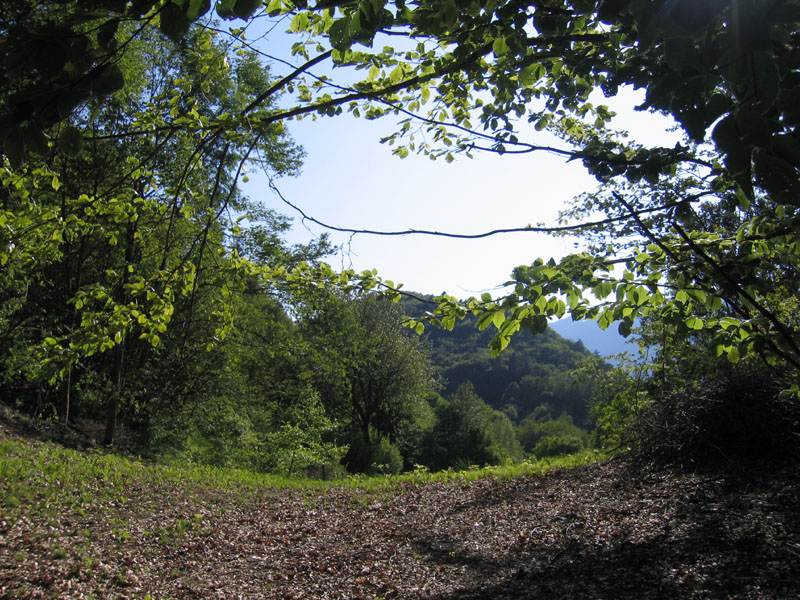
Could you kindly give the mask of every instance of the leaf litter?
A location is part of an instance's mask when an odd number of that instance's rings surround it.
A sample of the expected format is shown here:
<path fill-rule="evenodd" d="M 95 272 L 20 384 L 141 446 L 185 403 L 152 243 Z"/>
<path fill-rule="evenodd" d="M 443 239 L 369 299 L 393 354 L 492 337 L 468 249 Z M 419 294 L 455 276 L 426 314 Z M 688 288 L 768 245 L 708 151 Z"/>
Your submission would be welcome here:
<path fill-rule="evenodd" d="M 57 489 L 38 489 L 25 498 L 14 498 L 10 484 L 0 480 L 0 598 L 95 598 L 358 599 L 425 598 L 431 599 L 602 598 L 800 598 L 800 473 L 795 465 L 753 464 L 707 474 L 681 470 L 635 468 L 624 459 L 533 476 L 409 484 L 373 492 L 344 486 L 315 489 L 235 488 L 133 478 L 117 483 L 118 493 L 98 488 L 105 483 L 87 478 L 79 501 L 65 501 Z M 33 446 L 42 443 L 19 439 L 0 429 L 0 442 L 10 439 Z"/>

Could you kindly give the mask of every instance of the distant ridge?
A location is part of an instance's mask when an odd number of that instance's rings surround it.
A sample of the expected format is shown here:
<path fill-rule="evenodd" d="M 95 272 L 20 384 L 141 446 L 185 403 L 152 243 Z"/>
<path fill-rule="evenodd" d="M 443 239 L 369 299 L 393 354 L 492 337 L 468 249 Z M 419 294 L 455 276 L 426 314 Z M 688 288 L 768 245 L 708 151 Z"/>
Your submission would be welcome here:
<path fill-rule="evenodd" d="M 638 354 L 638 347 L 633 343 L 629 343 L 636 336 L 625 338 L 619 334 L 617 328 L 613 325 L 603 332 L 595 321 L 574 321 L 569 317 L 550 323 L 549 326 L 562 337 L 576 341 L 580 340 L 589 351 L 598 353 L 601 357 L 606 357 L 624 352 L 634 355 Z"/>

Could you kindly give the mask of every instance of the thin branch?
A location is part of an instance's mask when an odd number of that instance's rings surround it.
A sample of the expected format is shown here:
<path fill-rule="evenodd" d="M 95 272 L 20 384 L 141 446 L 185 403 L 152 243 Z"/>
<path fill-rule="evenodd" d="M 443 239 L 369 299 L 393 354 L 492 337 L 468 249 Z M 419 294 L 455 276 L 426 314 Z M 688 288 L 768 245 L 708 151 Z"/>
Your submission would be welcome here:
<path fill-rule="evenodd" d="M 389 236 L 424 235 L 461 239 L 480 239 L 502 234 L 517 233 L 543 233 L 550 234 L 570 232 L 578 232 L 582 230 L 628 220 L 630 216 L 624 216 L 612 217 L 598 221 L 569 225 L 549 227 L 539 226 L 530 226 L 514 228 L 502 228 L 474 234 L 468 234 L 419 229 L 411 229 L 394 231 L 347 228 L 328 224 L 308 214 L 298 206 L 287 199 L 279 190 L 273 180 L 269 177 L 269 187 L 284 203 L 300 214 L 303 220 L 311 222 L 326 229 L 344 233 Z M 670 209 L 682 204 L 695 201 L 695 199 L 690 198 L 643 210 L 635 212 L 636 216 Z"/>
<path fill-rule="evenodd" d="M 678 224 L 674 222 L 673 227 L 695 253 L 707 264 L 725 281 L 732 285 L 741 296 L 772 324 L 789 345 L 795 356 L 800 357 L 800 348 L 791 332 L 777 317 L 773 312 L 768 309 L 751 294 L 716 261 L 698 245 L 691 238 Z M 800 362 L 796 359 L 780 353 L 796 367 L 800 370 Z"/>
<path fill-rule="evenodd" d="M 270 96 L 280 89 L 299 75 L 308 69 L 330 57 L 333 50 L 329 50 L 308 61 L 275 83 L 256 98 L 246 107 L 242 110 L 241 115 L 243 116 L 250 112 L 263 102 Z"/>
<path fill-rule="evenodd" d="M 716 261 L 694 242 L 691 238 L 677 223 L 673 223 L 673 227 L 693 252 L 715 272 L 724 281 L 731 285 L 736 292 L 746 300 L 777 329 L 780 334 L 788 343 L 795 355 L 800 357 L 800 350 L 790 331 L 779 321 L 775 315 L 761 304 L 748 292 Z M 663 251 L 675 261 L 679 261 L 679 257 L 659 239 L 635 213 L 629 203 L 617 192 L 611 192 L 614 196 L 630 213 L 632 218 L 637 222 L 643 233 Z M 794 357 L 777 347 L 771 340 L 767 340 L 773 351 L 800 370 L 800 362 Z M 746 310 L 731 301 L 731 306 L 742 318 L 746 319 L 750 317 Z"/>

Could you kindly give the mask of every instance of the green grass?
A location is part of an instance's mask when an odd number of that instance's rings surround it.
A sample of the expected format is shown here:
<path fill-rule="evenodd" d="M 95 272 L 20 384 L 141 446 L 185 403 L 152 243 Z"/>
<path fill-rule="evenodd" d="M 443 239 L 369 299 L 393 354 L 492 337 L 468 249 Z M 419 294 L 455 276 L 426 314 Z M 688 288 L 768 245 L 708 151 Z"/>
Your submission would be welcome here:
<path fill-rule="evenodd" d="M 409 484 L 418 485 L 434 482 L 460 481 L 466 483 L 489 477 L 504 479 L 529 475 L 540 475 L 554 469 L 576 467 L 601 461 L 605 456 L 597 451 L 584 451 L 572 455 L 504 465 L 483 467 L 475 466 L 465 470 L 449 469 L 433 473 L 423 467 L 419 467 L 413 471 L 396 475 L 357 475 L 351 476 L 337 484 L 364 490 L 384 490 L 400 485 Z"/>
<path fill-rule="evenodd" d="M 598 461 L 603 457 L 592 451 L 565 457 L 501 466 L 444 471 L 432 473 L 423 468 L 407 473 L 391 476 L 351 476 L 337 481 L 324 481 L 283 477 L 227 468 L 219 468 L 193 464 L 168 465 L 147 463 L 134 459 L 97 451 L 81 452 L 63 448 L 53 443 L 8 439 L 0 441 L 0 508 L 7 514 L 29 514 L 35 506 L 46 516 L 56 515 L 60 508 L 71 508 L 80 513 L 84 508 L 105 503 L 126 504 L 132 489 L 144 487 L 179 487 L 186 491 L 214 490 L 236 495 L 244 500 L 259 491 L 266 489 L 301 488 L 311 492 L 338 486 L 370 493 L 389 490 L 398 487 L 436 482 L 460 481 L 466 484 L 485 477 L 505 478 L 544 473 L 549 470 L 576 466 Z M 124 527 L 120 526 L 120 535 L 124 536 Z"/>

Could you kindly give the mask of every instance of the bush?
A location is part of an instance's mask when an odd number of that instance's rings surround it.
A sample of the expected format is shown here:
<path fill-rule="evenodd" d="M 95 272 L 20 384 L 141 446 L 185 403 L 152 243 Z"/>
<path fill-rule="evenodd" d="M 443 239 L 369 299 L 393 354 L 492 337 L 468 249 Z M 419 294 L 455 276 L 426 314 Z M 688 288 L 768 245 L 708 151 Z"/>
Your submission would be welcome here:
<path fill-rule="evenodd" d="M 789 385 L 773 371 L 765 370 L 731 375 L 717 375 L 707 381 L 653 400 L 634 425 L 632 430 L 635 455 L 643 459 L 682 464 L 734 459 L 770 459 L 796 457 L 800 454 L 800 408 L 797 397 L 780 394 Z"/>
<path fill-rule="evenodd" d="M 629 436 L 631 428 L 644 408 L 650 401 L 649 393 L 633 389 L 625 389 L 604 400 L 596 403 L 591 407 L 590 414 L 595 422 L 595 426 L 592 436 L 594 446 L 600 448 L 612 451 L 622 449 L 629 441 Z"/>
<path fill-rule="evenodd" d="M 399 448 L 384 435 L 378 432 L 374 428 L 370 428 L 370 442 L 368 446 L 360 432 L 351 431 L 349 449 L 343 460 L 349 473 L 385 474 L 394 474 L 402 472 L 404 464 L 403 456 Z"/>
<path fill-rule="evenodd" d="M 588 447 L 589 435 L 585 430 L 573 424 L 569 415 L 563 414 L 559 418 L 540 422 L 532 415 L 525 419 L 517 428 L 517 436 L 524 450 L 533 454 L 538 457 L 545 456 L 554 456 L 560 454 L 540 454 L 536 447 L 547 438 L 566 440 L 564 446 L 574 446 L 574 440 L 578 440 L 579 446 L 574 452 Z M 554 442 L 547 442 L 540 447 L 541 451 L 550 446 L 555 447 Z"/>
<path fill-rule="evenodd" d="M 378 443 L 373 446 L 372 453 L 372 461 L 371 470 L 377 473 L 386 474 L 395 474 L 400 473 L 403 469 L 403 458 L 399 449 L 385 437 L 380 439 Z"/>
<path fill-rule="evenodd" d="M 573 435 L 565 435 L 563 436 L 546 436 L 540 439 L 533 449 L 533 454 L 538 458 L 553 457 L 576 453 L 584 449 L 585 445 L 583 441 L 580 437 Z"/>
<path fill-rule="evenodd" d="M 334 423 L 325 414 L 324 408 L 317 392 L 309 388 L 297 398 L 284 416 L 284 421 L 278 429 L 265 435 L 262 461 L 267 471 L 287 476 L 303 475 L 310 476 L 320 471 L 326 479 L 328 472 L 337 471 L 337 467 L 347 450 L 347 446 L 341 446 L 325 441 L 325 437 L 334 429 Z"/>

